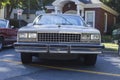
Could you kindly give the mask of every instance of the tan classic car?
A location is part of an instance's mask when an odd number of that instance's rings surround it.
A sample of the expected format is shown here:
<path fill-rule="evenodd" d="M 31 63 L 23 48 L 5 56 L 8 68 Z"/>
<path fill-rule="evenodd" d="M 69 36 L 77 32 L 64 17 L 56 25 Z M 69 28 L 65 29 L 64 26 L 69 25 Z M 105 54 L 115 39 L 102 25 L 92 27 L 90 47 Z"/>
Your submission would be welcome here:
<path fill-rule="evenodd" d="M 44 15 L 39 15 L 33 22 L 27 26 L 20 29 L 19 29 L 17 37 L 18 40 L 17 41 L 15 44 L 15 49 L 16 51 L 21 53 L 21 57 L 22 63 L 31 63 L 32 61 L 32 56 L 37 56 L 41 58 L 59 59 L 63 58 L 66 59 L 69 57 L 75 58 L 79 58 L 81 57 L 84 59 L 84 63 L 87 65 L 93 65 L 95 64 L 97 59 L 97 55 L 102 53 L 102 49 L 103 47 L 101 44 L 101 36 L 99 30 L 95 29 L 91 27 L 87 27 L 86 23 L 84 21 L 81 17 L 77 15 L 59 14 L 42 14 Z"/>

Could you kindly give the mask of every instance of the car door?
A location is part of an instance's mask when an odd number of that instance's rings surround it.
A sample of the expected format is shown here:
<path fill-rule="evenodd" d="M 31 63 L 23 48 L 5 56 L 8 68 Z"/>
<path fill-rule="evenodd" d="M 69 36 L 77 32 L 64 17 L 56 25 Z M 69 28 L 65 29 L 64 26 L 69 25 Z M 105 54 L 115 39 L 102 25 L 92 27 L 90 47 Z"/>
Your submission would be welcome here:
<path fill-rule="evenodd" d="M 7 43 L 9 44 L 13 44 L 17 39 L 17 30 L 16 29 L 8 28 L 6 29 L 7 39 Z"/>

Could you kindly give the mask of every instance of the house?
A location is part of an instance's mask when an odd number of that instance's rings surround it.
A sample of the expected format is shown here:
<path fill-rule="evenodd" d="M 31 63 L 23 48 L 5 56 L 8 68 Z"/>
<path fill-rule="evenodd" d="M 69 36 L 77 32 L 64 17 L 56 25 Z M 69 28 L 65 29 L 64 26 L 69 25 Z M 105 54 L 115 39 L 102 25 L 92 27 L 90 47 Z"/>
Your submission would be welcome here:
<path fill-rule="evenodd" d="M 106 33 L 110 33 L 112 26 L 112 25 L 116 24 L 116 19 L 119 14 L 116 11 L 102 3 L 101 1 L 97 0 L 56 0 L 51 4 L 54 6 L 46 6 L 47 10 L 47 12 L 51 12 L 55 11 L 55 13 L 60 13 L 75 14 L 80 15 L 84 18 L 86 22 L 92 26 L 94 28 L 95 28 L 99 29 L 102 34 Z"/>
<path fill-rule="evenodd" d="M 99 29 L 102 34 L 106 34 L 111 32 L 112 28 L 113 25 L 116 24 L 116 19 L 119 14 L 116 11 L 102 3 L 100 0 L 55 0 L 53 3 L 49 4 L 46 6 L 45 5 L 46 9 L 46 12 L 49 13 L 53 13 L 53 12 L 57 13 L 70 14 L 74 14 L 82 16 L 86 22 L 94 28 L 95 28 Z M 36 10 L 29 10 L 31 11 L 24 10 L 22 16 L 21 14 L 21 19 L 22 19 L 28 22 L 32 22 L 36 16 Z M 14 18 L 16 18 L 17 14 L 15 13 L 16 14 L 12 13 L 14 14 L 13 17 Z M 37 11 L 37 14 L 41 13 L 41 11 Z M 18 11 L 13 11 L 16 12 Z"/>

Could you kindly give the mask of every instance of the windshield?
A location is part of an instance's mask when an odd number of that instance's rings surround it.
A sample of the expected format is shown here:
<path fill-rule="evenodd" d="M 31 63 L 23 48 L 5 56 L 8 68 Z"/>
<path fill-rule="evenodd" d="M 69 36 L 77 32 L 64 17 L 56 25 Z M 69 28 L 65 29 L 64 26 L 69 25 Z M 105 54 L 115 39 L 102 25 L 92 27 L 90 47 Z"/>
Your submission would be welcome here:
<path fill-rule="evenodd" d="M 0 20 L 0 28 L 6 28 L 7 22 L 8 21 L 2 20 Z"/>
<path fill-rule="evenodd" d="M 43 16 L 39 16 L 34 22 L 34 24 L 41 25 L 55 25 L 53 24 L 58 25 L 74 25 L 81 26 L 85 26 L 85 24 L 83 20 L 81 20 L 83 19 L 77 16 L 65 15 L 41 15 Z"/>

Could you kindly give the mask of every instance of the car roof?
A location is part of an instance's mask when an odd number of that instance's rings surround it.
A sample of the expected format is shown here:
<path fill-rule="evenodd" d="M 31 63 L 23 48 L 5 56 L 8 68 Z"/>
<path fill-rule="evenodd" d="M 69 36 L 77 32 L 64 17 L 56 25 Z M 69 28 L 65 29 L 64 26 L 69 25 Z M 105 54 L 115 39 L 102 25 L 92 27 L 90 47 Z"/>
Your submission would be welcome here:
<path fill-rule="evenodd" d="M 76 16 L 80 17 L 80 15 L 74 14 L 59 14 L 51 13 L 47 13 L 45 14 L 41 14 L 44 15 L 59 15 L 63 16 L 61 15 L 65 16 L 63 15 L 68 16 Z"/>

